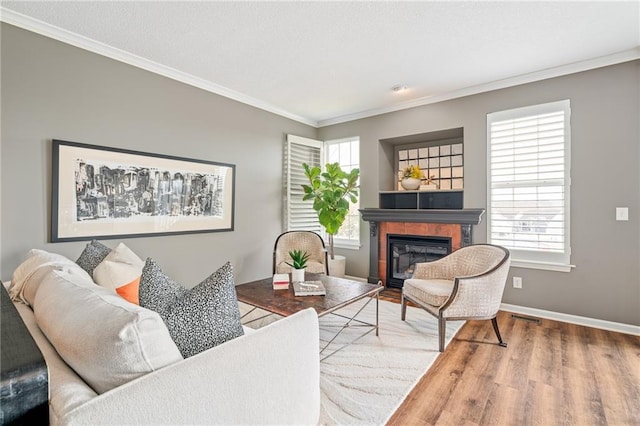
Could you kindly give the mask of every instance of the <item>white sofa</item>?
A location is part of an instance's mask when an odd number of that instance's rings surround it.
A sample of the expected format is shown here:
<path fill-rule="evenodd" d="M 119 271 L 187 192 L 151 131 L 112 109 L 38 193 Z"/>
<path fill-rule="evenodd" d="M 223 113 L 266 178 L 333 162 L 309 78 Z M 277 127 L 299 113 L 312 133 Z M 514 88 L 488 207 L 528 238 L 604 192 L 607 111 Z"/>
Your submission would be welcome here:
<path fill-rule="evenodd" d="M 87 324 L 103 324 L 95 333 L 108 333 L 112 320 L 95 317 L 102 315 L 102 308 L 106 303 L 109 310 L 126 311 L 138 320 L 142 317 L 147 328 L 150 321 L 157 323 L 153 316 L 157 314 L 127 302 L 86 280 L 78 271 L 68 265 L 48 263 L 29 273 L 26 286 L 15 299 L 30 299 L 31 303 L 13 302 L 45 358 L 49 373 L 49 411 L 51 424 L 314 424 L 318 422 L 320 407 L 318 338 L 318 319 L 314 310 L 306 310 L 256 330 L 246 329 L 244 335 L 185 359 L 178 354 L 179 359 L 104 391 L 96 391 L 91 374 L 99 374 L 105 362 L 112 362 L 117 366 L 126 364 L 129 359 L 96 360 L 93 370 L 91 356 L 99 358 L 105 354 L 91 355 L 91 350 L 79 347 L 96 336 L 77 336 L 88 329 Z M 78 330 L 62 329 L 62 333 L 51 331 L 57 317 L 68 319 L 69 304 L 74 303 L 80 313 L 87 297 L 98 297 L 102 307 L 97 309 L 92 308 Z M 118 354 L 118 345 L 105 345 L 105 353 Z M 69 364 L 83 367 L 83 374 L 77 374 Z M 116 334 L 125 334 L 129 331 L 115 330 Z"/>

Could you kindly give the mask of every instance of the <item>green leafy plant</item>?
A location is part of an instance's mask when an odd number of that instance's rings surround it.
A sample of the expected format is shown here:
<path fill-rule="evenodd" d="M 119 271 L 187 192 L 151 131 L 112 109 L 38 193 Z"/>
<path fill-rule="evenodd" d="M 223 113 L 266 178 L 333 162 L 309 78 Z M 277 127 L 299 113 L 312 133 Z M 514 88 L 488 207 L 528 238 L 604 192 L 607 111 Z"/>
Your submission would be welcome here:
<path fill-rule="evenodd" d="M 284 262 L 295 269 L 304 269 L 310 256 L 306 251 L 298 250 L 292 250 L 288 252 L 291 258 L 293 263 Z"/>
<path fill-rule="evenodd" d="M 324 227 L 328 235 L 329 257 L 334 260 L 334 250 L 333 237 L 339 230 L 349 212 L 349 201 L 357 203 L 359 168 L 355 168 L 348 173 L 342 170 L 338 163 L 330 163 L 326 164 L 324 173 L 318 166 L 312 167 L 303 162 L 305 174 L 309 180 L 310 185 L 302 185 L 305 194 L 302 200 L 313 200 L 313 208 L 317 212 L 320 224 Z"/>
<path fill-rule="evenodd" d="M 402 170 L 402 178 L 414 178 L 421 179 L 423 175 L 420 169 L 417 165 L 409 165 Z"/>

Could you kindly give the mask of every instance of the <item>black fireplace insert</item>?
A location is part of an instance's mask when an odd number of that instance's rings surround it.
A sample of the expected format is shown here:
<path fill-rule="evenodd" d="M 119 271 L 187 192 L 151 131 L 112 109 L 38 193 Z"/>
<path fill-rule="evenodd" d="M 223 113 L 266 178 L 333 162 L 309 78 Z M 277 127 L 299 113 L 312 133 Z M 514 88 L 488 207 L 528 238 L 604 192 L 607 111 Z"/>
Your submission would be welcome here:
<path fill-rule="evenodd" d="M 415 263 L 430 262 L 439 259 L 451 253 L 451 237 L 388 234 L 387 237 L 387 287 L 402 288 L 404 280 L 412 277 Z"/>

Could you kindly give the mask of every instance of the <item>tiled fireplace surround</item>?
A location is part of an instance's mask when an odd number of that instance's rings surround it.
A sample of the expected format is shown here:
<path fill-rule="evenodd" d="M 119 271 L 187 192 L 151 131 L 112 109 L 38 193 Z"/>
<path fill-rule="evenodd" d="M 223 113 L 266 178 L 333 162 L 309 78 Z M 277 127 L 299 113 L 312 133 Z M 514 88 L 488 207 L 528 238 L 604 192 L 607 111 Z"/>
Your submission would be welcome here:
<path fill-rule="evenodd" d="M 387 262 L 387 234 L 449 237 L 451 240 L 452 251 L 468 245 L 472 244 L 472 226 L 479 224 L 485 209 L 420 210 L 388 209 L 369 208 L 360 210 L 363 220 L 370 222 L 370 249 L 368 282 L 373 283 L 380 281 L 386 286 Z"/>

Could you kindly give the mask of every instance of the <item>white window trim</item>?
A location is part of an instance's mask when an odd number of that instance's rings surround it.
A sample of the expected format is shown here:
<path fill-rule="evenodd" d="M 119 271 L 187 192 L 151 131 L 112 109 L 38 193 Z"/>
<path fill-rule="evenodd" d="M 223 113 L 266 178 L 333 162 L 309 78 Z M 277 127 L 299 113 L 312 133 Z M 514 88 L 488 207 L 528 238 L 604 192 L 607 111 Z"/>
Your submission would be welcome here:
<path fill-rule="evenodd" d="M 352 250 L 359 250 L 362 246 L 360 242 L 360 241 L 353 240 L 349 239 L 339 239 L 334 237 L 334 247 L 336 248 Z M 362 227 L 359 228 L 362 229 Z"/>
<path fill-rule="evenodd" d="M 541 252 L 511 249 L 511 266 L 516 267 L 562 272 L 570 272 L 575 266 L 570 263 L 571 252 L 570 239 L 570 223 L 571 151 L 571 112 L 569 99 L 555 102 L 513 109 L 487 114 L 486 131 L 487 155 L 486 159 L 487 169 L 487 238 L 491 242 L 491 193 L 492 189 L 491 178 L 491 123 L 494 122 L 518 118 L 529 115 L 536 115 L 545 113 L 551 110 L 563 110 L 565 118 L 565 141 L 564 145 L 565 165 L 564 183 L 565 193 L 564 201 L 565 233 L 564 262 L 557 262 L 558 255 Z"/>

